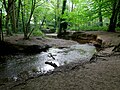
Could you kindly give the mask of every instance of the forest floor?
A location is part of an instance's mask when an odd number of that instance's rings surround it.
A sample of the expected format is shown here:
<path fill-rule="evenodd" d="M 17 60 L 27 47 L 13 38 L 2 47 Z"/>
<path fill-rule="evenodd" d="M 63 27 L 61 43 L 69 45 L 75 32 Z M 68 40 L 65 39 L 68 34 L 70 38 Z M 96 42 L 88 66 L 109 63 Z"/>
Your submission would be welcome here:
<path fill-rule="evenodd" d="M 111 47 L 106 47 L 105 49 L 97 53 L 97 57 L 96 55 L 92 60 L 92 62 L 84 63 L 84 64 L 70 65 L 75 67 L 68 69 L 65 69 L 68 67 L 63 68 L 63 70 L 57 70 L 51 74 L 38 77 L 26 80 L 21 82 L 7 83 L 0 84 L 0 90 L 120 90 L 120 52 L 113 52 L 114 45 L 118 45 L 119 42 L 120 44 L 120 33 L 113 33 L 103 32 L 89 31 L 85 33 L 88 33 L 97 34 L 99 38 L 100 38 L 105 42 L 106 46 L 107 46 L 107 44 L 111 45 Z M 65 47 L 69 45 L 76 44 L 77 42 L 72 41 L 68 40 L 54 39 L 48 39 L 38 38 L 38 40 L 35 44 L 38 42 L 38 44 L 46 44 L 53 45 L 59 47 Z M 26 43 L 25 41 L 24 43 L 23 41 L 16 38 L 16 40 L 11 38 L 6 38 L 6 40 L 14 43 L 18 43 L 18 42 L 23 44 Z M 26 42 L 28 43 L 30 44 L 31 41 L 30 41 Z M 31 39 L 34 40 L 34 39 L 35 38 Z M 32 43 L 33 45 L 33 42 Z"/>

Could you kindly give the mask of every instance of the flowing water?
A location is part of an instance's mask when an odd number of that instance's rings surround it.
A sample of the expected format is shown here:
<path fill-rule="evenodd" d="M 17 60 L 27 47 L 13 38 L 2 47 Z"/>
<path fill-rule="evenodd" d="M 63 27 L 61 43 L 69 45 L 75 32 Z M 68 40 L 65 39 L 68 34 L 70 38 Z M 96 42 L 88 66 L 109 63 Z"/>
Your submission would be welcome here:
<path fill-rule="evenodd" d="M 45 64 L 45 62 L 49 62 L 58 66 L 59 68 L 59 66 L 73 62 L 85 61 L 89 61 L 92 57 L 93 55 L 96 51 L 95 47 L 87 44 L 81 44 L 83 45 L 77 44 L 77 45 L 73 45 L 68 48 L 61 48 L 63 49 L 58 48 L 54 48 L 54 47 L 49 49 L 47 52 L 41 52 L 40 54 L 30 55 L 23 55 L 23 54 L 11 56 L 7 56 L 1 59 L 5 60 L 4 61 L 4 62 L 0 64 L 0 78 L 12 78 L 17 79 L 15 78 L 19 77 L 20 73 L 28 71 L 26 72 L 30 75 L 34 75 L 35 72 L 35 76 L 37 73 L 37 75 L 46 73 L 50 71 L 53 71 L 55 67 L 52 66 L 48 64 Z"/>

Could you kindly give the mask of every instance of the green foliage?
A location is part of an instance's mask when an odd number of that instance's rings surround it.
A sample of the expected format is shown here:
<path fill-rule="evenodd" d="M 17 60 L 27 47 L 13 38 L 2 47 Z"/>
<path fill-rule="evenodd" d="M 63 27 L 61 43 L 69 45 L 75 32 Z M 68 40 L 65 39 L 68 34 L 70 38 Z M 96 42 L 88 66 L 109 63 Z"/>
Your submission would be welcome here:
<path fill-rule="evenodd" d="M 44 37 L 45 36 L 43 32 L 42 34 L 42 31 L 38 30 L 34 30 L 32 34 L 34 36 L 40 36 Z"/>
<path fill-rule="evenodd" d="M 116 30 L 119 31 L 120 31 L 120 27 L 117 27 Z"/>
<path fill-rule="evenodd" d="M 83 26 L 75 27 L 77 26 L 73 26 L 69 29 L 75 31 L 84 31 L 82 30 L 87 31 L 97 31 L 99 30 L 103 31 L 107 31 L 108 27 L 106 26 L 101 27 L 95 26 Z"/>
<path fill-rule="evenodd" d="M 67 27 L 70 30 L 107 30 L 107 26 L 104 24 L 104 26 L 102 27 L 98 27 L 100 26 L 96 24 L 99 22 L 99 16 L 98 14 L 100 5 L 101 7 L 101 11 L 103 20 L 103 24 L 104 23 L 108 23 L 109 25 L 109 20 L 111 16 L 112 8 L 112 2 L 113 4 L 114 0 L 67 0 L 66 6 L 67 6 L 64 14 L 62 15 L 61 16 L 62 4 L 63 0 L 33 0 L 33 1 L 37 2 L 35 4 L 35 8 L 31 18 L 30 17 L 30 14 L 32 9 L 33 4 L 32 0 L 25 0 L 21 0 L 21 4 L 22 4 L 20 8 L 19 15 L 20 13 L 18 20 L 19 24 L 18 27 L 18 32 L 23 32 L 23 25 L 24 23 L 25 27 L 30 18 L 30 23 L 31 24 L 33 24 L 32 27 L 30 26 L 29 31 L 31 31 L 33 27 L 34 28 L 36 29 L 33 31 L 33 35 L 40 35 L 44 36 L 42 32 L 38 30 L 41 29 L 51 28 L 50 29 L 58 30 L 59 26 L 59 18 L 64 18 L 66 22 L 67 22 L 71 25 Z M 5 8 L 2 1 L 0 1 L 0 5 L 2 8 L 4 12 L 4 17 L 5 15 Z M 16 13 L 18 9 L 18 1 L 20 0 L 15 0 L 16 8 Z M 6 5 L 8 2 L 8 0 L 4 0 L 7 2 Z M 22 17 L 24 21 L 25 22 L 22 22 Z M 118 30 L 119 30 L 119 28 L 115 28 Z M 23 18 L 22 15 L 22 11 L 23 13 Z M 4 18 L 4 22 L 5 24 L 5 20 Z"/>
<path fill-rule="evenodd" d="M 94 31 L 98 31 L 99 30 L 103 31 L 107 31 L 108 27 L 106 26 L 101 27 L 95 26 L 84 26 L 79 29 L 81 30 Z"/>

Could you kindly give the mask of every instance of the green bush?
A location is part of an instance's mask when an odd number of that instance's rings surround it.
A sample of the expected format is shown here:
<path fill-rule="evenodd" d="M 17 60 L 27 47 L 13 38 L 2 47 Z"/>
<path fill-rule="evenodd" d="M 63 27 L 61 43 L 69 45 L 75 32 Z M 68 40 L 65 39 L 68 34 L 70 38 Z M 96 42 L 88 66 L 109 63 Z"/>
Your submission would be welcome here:
<path fill-rule="evenodd" d="M 119 31 L 120 31 L 120 27 L 117 27 L 116 30 Z"/>
<path fill-rule="evenodd" d="M 82 26 L 78 27 L 71 27 L 70 30 L 81 31 L 81 30 L 90 31 L 95 31 L 99 30 L 103 31 L 107 31 L 108 27 L 106 26 L 101 27 L 95 26 Z"/>
<path fill-rule="evenodd" d="M 38 30 L 34 30 L 32 34 L 34 36 L 40 36 L 44 37 L 45 36 L 43 32 L 42 34 L 42 31 Z"/>

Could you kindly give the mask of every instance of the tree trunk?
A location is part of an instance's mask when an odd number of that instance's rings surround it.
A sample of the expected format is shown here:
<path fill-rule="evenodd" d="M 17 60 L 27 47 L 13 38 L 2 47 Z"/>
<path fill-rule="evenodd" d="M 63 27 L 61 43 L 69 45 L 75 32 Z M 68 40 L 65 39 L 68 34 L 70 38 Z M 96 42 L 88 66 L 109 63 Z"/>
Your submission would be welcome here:
<path fill-rule="evenodd" d="M 66 8 L 66 4 L 67 0 L 63 0 L 63 4 L 62 11 L 62 16 L 64 13 Z"/>
<path fill-rule="evenodd" d="M 73 1 L 74 0 L 70 1 L 72 2 L 71 12 L 72 12 L 74 8 L 73 4 L 74 6 Z"/>
<path fill-rule="evenodd" d="M 8 0 L 8 4 L 7 5 L 6 0 L 3 0 L 3 4 L 7 13 L 6 17 L 5 26 L 6 31 L 6 35 L 12 35 L 12 34 L 9 28 L 8 23 L 9 25 L 10 15 L 10 10 L 11 4 L 9 0 Z"/>
<path fill-rule="evenodd" d="M 40 24 L 40 30 L 42 30 L 42 27 L 45 21 L 46 17 L 46 16 L 47 15 L 43 16 L 42 22 Z"/>
<path fill-rule="evenodd" d="M 22 29 L 23 27 L 24 38 L 27 38 L 27 34 L 25 28 L 25 20 L 24 16 L 25 16 L 24 11 L 24 7 L 21 2 L 21 9 L 22 21 L 22 27 L 23 25 Z"/>
<path fill-rule="evenodd" d="M 55 17 L 54 28 L 56 31 L 57 27 L 57 9 L 55 12 Z"/>
<path fill-rule="evenodd" d="M 12 30 L 15 34 L 17 32 L 16 29 L 17 31 L 16 26 L 16 15 L 15 2 L 14 0 L 10 0 L 11 6 L 11 13 L 10 14 L 12 27 Z"/>
<path fill-rule="evenodd" d="M 30 22 L 35 8 L 36 0 L 32 0 L 32 7 L 31 8 L 30 16 L 29 16 L 28 20 L 25 25 L 25 19 L 24 16 L 25 16 L 25 12 L 24 11 L 25 9 L 21 2 L 22 25 L 23 25 L 24 39 L 29 39 L 30 36 L 31 35 L 31 33 L 29 34 L 30 31 L 29 29 L 30 28 Z M 32 29 L 32 32 L 34 29 Z M 29 34 L 29 35 L 28 35 Z"/>
<path fill-rule="evenodd" d="M 62 29 L 64 29 L 64 34 L 66 31 L 65 30 L 67 26 L 66 22 L 67 23 L 66 21 L 65 23 L 65 19 L 60 18 L 60 23 L 58 33 L 58 37 L 61 37 L 62 33 Z M 63 0 L 62 12 L 62 16 L 64 14 L 66 7 L 67 0 Z"/>
<path fill-rule="evenodd" d="M 0 41 L 3 41 L 3 37 L 2 24 L 2 9 L 0 9 Z"/>
<path fill-rule="evenodd" d="M 36 29 L 38 25 L 37 24 L 37 19 L 36 15 L 33 15 L 34 21 L 34 26 Z"/>
<path fill-rule="evenodd" d="M 25 28 L 26 32 L 27 36 L 28 34 L 27 38 L 25 36 L 24 39 L 28 39 L 29 39 L 28 35 L 29 37 L 28 32 L 29 34 L 29 30 L 28 30 L 30 26 L 30 22 L 34 11 L 35 9 L 36 0 L 32 0 L 32 4 L 31 11 L 28 21 L 26 25 L 26 30 Z"/>
<path fill-rule="evenodd" d="M 19 20 L 20 12 L 21 4 L 21 0 L 19 0 L 18 2 L 18 6 L 17 9 L 18 7 L 17 12 L 17 17 L 16 20 L 17 18 L 16 22 L 17 32 L 19 28 Z"/>
<path fill-rule="evenodd" d="M 58 26 L 59 29 L 59 8 L 60 0 L 57 0 L 57 3 L 55 13 L 55 27 L 54 25 L 55 29 L 56 31 Z"/>
<path fill-rule="evenodd" d="M 120 13 L 119 11 L 118 20 L 117 26 L 120 28 Z"/>
<path fill-rule="evenodd" d="M 102 15 L 102 9 L 101 11 L 102 7 L 101 0 L 100 1 L 99 10 L 98 8 L 99 12 L 98 10 L 99 22 L 99 26 L 103 26 L 103 22 Z"/>
<path fill-rule="evenodd" d="M 120 0 L 115 0 L 113 4 L 112 17 L 111 15 L 109 27 L 108 30 L 108 32 L 115 32 L 116 25 L 117 21 L 117 17 L 120 10 Z"/>

